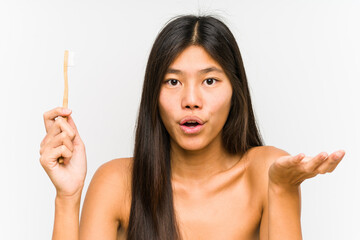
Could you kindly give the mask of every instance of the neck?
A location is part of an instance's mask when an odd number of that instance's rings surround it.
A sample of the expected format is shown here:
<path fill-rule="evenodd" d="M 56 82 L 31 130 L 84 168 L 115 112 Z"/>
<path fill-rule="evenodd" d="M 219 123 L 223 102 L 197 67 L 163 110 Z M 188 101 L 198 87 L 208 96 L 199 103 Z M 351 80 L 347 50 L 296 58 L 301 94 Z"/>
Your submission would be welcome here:
<path fill-rule="evenodd" d="M 217 174 L 218 173 L 225 171 L 229 169 L 233 166 L 239 161 L 239 157 L 236 155 L 232 155 L 227 152 L 223 146 L 219 137 L 203 149 L 195 150 L 190 151 L 182 148 L 178 145 L 172 141 L 171 144 L 171 160 L 172 176 L 173 180 L 179 180 L 183 182 L 187 182 L 191 183 L 204 181 Z"/>

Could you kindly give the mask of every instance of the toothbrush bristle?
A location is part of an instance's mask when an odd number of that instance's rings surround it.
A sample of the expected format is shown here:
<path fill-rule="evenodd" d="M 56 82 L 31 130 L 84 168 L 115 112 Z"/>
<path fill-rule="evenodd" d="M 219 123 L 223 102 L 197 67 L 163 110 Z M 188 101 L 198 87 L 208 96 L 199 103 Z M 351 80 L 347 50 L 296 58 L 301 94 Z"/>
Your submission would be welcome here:
<path fill-rule="evenodd" d="M 75 52 L 71 51 L 69 51 L 68 60 L 68 67 L 71 67 L 75 65 Z"/>

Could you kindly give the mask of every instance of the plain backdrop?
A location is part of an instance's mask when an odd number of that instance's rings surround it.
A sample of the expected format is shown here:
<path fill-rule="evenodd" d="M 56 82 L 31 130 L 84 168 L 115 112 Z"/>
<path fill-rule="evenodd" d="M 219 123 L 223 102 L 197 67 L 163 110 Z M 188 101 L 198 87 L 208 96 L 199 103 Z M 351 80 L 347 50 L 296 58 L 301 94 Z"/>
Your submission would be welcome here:
<path fill-rule="evenodd" d="M 233 32 L 239 44 L 248 78 L 255 112 L 265 143 L 283 149 L 291 154 L 303 153 L 312 156 L 322 151 L 332 152 L 339 149 L 347 151 L 345 158 L 333 173 L 318 176 L 302 183 L 302 223 L 304 239 L 360 239 L 359 225 L 360 179 L 359 174 L 360 162 L 359 93 L 360 87 L 360 2 L 356 0 L 282 0 L 262 1 L 251 0 L 189 1 L 121 1 L 97 0 L 33 1 L 1 0 L 0 5 L 0 102 L 1 106 L 0 129 L 0 239 L 50 239 L 53 225 L 55 190 L 39 162 L 40 143 L 46 134 L 43 122 L 43 113 L 62 104 L 63 88 L 63 58 L 65 49 L 76 52 L 76 66 L 69 69 L 69 106 L 87 150 L 88 170 L 83 196 L 94 173 L 100 165 L 115 158 L 132 156 L 135 126 L 145 68 L 150 49 L 157 34 L 168 20 L 179 14 L 215 14 L 221 17 Z"/>

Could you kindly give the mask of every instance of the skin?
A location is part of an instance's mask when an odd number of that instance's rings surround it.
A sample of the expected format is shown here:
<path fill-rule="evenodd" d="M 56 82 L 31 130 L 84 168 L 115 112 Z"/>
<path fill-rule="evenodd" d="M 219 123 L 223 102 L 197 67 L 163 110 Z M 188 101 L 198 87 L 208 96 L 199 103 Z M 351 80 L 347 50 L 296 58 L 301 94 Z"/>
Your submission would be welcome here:
<path fill-rule="evenodd" d="M 159 101 L 160 115 L 171 138 L 172 179 L 175 211 L 181 235 L 185 239 L 301 239 L 300 212 L 300 185 L 304 180 L 324 173 L 333 171 L 344 156 L 345 152 L 340 150 L 329 155 L 323 152 L 314 157 L 307 157 L 302 153 L 292 157 L 287 152 L 271 146 L 252 147 L 244 156 L 229 155 L 221 145 L 221 131 L 229 112 L 232 89 L 230 82 L 220 65 L 208 55 L 202 47 L 190 46 L 181 53 L 170 66 L 161 87 Z M 40 153 L 40 162 L 56 188 L 57 193 L 55 201 L 55 217 L 53 239 L 124 239 L 129 220 L 131 199 L 130 191 L 132 158 L 115 159 L 104 164 L 96 171 L 89 186 L 83 206 L 80 224 L 78 225 L 81 194 L 86 174 L 86 159 L 85 148 L 71 116 L 62 108 L 56 108 L 44 114 L 45 127 L 47 134 L 41 144 Z M 195 134 L 185 134 L 178 125 L 182 118 L 189 116 L 196 116 L 206 122 L 200 132 Z M 56 159 L 60 156 L 64 156 L 65 164 L 59 165 Z M 220 71 L 200 71 L 209 68 L 215 68 Z"/>

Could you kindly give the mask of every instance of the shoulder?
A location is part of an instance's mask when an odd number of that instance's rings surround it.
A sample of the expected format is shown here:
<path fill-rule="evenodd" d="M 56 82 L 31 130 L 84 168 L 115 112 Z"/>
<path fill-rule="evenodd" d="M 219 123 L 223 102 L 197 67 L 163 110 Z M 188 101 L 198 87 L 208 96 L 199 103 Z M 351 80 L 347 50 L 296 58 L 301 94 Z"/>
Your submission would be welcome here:
<path fill-rule="evenodd" d="M 116 234 L 116 232 L 119 227 L 127 224 L 128 215 L 131 203 L 131 180 L 132 158 L 121 158 L 117 159 L 114 159 L 103 164 L 97 169 L 89 185 L 84 202 L 81 217 L 80 231 L 82 235 L 90 236 L 96 238 L 93 236 L 103 236 L 109 234 Z"/>
<path fill-rule="evenodd" d="M 119 184 L 125 179 L 131 175 L 132 163 L 132 158 L 118 158 L 107 162 L 103 164 L 98 168 L 93 177 L 92 182 L 97 181 L 106 182 L 114 184 Z"/>
<path fill-rule="evenodd" d="M 277 159 L 282 156 L 285 156 L 290 154 L 283 150 L 273 146 L 259 146 L 257 147 L 253 147 L 253 148 L 249 150 L 248 156 L 249 166 L 250 164 L 252 170 L 256 171 L 261 169 L 262 170 L 268 170 L 272 163 Z"/>
<path fill-rule="evenodd" d="M 122 192 L 127 189 L 131 181 L 132 163 L 132 158 L 117 158 L 119 159 L 114 159 L 103 164 L 97 169 L 93 177 L 89 186 L 88 191 L 94 189 L 98 191 L 100 190 L 103 191 L 110 190 L 115 191 L 115 194 L 119 189 Z M 112 195 L 114 198 L 115 196 L 113 193 Z"/>
<path fill-rule="evenodd" d="M 132 167 L 132 158 L 117 158 L 119 159 L 114 159 L 103 164 L 98 168 L 93 177 L 89 186 L 88 191 L 102 192 L 104 194 L 109 194 L 109 198 L 105 200 L 109 202 L 112 200 L 121 200 L 118 198 L 125 198 L 126 194 L 130 194 L 131 179 Z"/>
<path fill-rule="evenodd" d="M 246 155 L 247 169 L 247 175 L 251 185 L 255 189 L 261 190 L 259 192 L 267 193 L 268 179 L 268 174 L 270 166 L 279 158 L 290 154 L 285 151 L 273 146 L 257 146 L 259 147 L 254 147 L 250 149 Z"/>

